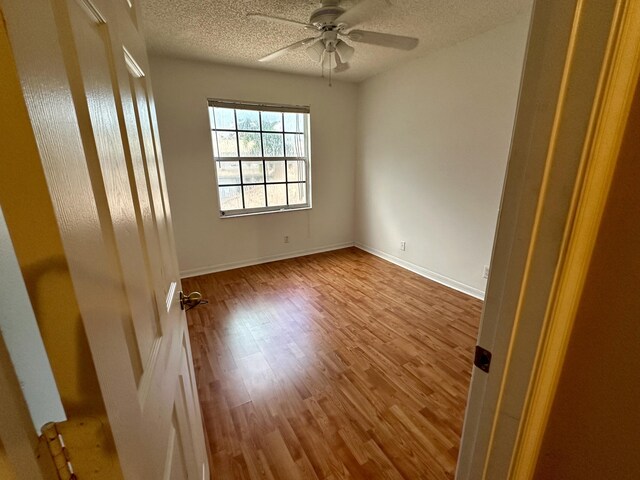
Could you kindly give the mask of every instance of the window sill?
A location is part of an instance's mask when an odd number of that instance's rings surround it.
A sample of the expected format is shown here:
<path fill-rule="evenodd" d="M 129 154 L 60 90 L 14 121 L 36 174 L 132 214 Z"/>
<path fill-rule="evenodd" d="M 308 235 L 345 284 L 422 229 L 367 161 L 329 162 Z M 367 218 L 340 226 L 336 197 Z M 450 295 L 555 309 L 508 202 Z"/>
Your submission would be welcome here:
<path fill-rule="evenodd" d="M 310 210 L 313 208 L 310 206 L 303 206 L 299 208 L 291 208 L 276 210 L 262 211 L 242 213 L 235 213 L 223 215 L 221 213 L 219 216 L 220 219 L 228 219 L 246 217 L 262 215 L 275 214 L 291 212 L 297 212 L 306 210 Z"/>

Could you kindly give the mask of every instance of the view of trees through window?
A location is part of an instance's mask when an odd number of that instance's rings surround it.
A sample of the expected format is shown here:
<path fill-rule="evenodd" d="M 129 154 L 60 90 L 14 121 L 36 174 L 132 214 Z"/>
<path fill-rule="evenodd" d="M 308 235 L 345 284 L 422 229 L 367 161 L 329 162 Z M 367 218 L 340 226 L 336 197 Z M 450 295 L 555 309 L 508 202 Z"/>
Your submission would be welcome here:
<path fill-rule="evenodd" d="M 221 211 L 223 215 L 270 211 L 309 206 L 308 183 L 309 158 L 307 137 L 308 113 L 292 111 L 274 111 L 267 109 L 246 109 L 244 105 L 220 106 L 212 100 L 209 109 Z"/>

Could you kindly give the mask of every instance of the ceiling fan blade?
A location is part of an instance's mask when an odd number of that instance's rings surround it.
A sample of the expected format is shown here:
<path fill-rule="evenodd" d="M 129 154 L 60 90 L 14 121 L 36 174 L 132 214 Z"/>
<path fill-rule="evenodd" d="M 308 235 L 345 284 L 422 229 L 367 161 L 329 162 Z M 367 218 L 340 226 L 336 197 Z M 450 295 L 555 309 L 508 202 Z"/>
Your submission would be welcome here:
<path fill-rule="evenodd" d="M 351 30 L 346 36 L 352 41 L 385 47 L 406 50 L 412 50 L 418 45 L 419 39 L 411 37 L 361 30 Z"/>
<path fill-rule="evenodd" d="M 296 49 L 302 46 L 309 45 L 315 43 L 320 37 L 310 37 L 282 48 L 266 56 L 259 59 L 260 62 L 268 62 L 275 59 L 288 52 Z"/>
<path fill-rule="evenodd" d="M 343 24 L 352 27 L 367 21 L 380 13 L 380 10 L 391 6 L 390 0 L 361 0 L 361 1 L 338 17 L 335 21 L 336 25 Z"/>
<path fill-rule="evenodd" d="M 310 30 L 317 30 L 316 26 L 309 23 L 299 22 L 296 20 L 290 20 L 287 18 L 277 17 L 273 17 L 270 15 L 263 15 L 260 13 L 247 13 L 247 17 L 252 18 L 256 18 L 259 20 L 266 20 L 267 22 L 280 23 L 284 25 L 294 25 L 297 27 L 302 27 L 306 28 Z"/>

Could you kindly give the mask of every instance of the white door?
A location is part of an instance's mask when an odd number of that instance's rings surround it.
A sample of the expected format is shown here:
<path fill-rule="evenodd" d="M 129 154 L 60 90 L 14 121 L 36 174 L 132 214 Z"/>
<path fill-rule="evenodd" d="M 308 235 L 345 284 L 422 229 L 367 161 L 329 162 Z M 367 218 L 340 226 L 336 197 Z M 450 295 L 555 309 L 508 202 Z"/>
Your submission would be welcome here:
<path fill-rule="evenodd" d="M 201 414 L 197 398 L 185 316 L 179 305 L 180 282 L 150 83 L 144 40 L 137 27 L 138 7 L 127 0 L 2 0 L 2 7 L 56 215 L 91 352 L 122 469 L 126 479 L 201 479 L 209 476 Z"/>

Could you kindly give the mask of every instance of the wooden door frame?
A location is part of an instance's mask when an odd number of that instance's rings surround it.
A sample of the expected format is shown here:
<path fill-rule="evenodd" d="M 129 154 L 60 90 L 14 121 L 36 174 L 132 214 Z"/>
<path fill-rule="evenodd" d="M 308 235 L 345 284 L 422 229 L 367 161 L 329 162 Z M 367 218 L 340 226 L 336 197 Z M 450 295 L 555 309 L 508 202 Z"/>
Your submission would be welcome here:
<path fill-rule="evenodd" d="M 607 62 L 601 72 L 599 93 L 592 115 L 588 140 L 585 144 L 581 166 L 583 180 L 576 183 L 572 204 L 572 213 L 563 237 L 564 252 L 558 266 L 538 348 L 532 378 L 510 469 L 510 478 L 526 480 L 533 478 L 545 430 L 550 414 L 591 260 L 627 125 L 627 121 L 640 75 L 640 1 L 622 1 L 618 5 L 609 40 Z"/>
<path fill-rule="evenodd" d="M 480 331 L 479 343 L 493 351 L 494 361 L 490 375 L 474 371 L 463 435 L 457 478 L 531 478 L 563 361 L 575 311 L 612 174 L 638 74 L 640 17 L 639 2 L 631 0 L 604 3 L 591 0 L 567 0 L 562 2 L 536 2 L 533 11 L 530 36 L 516 121 L 494 251 L 483 320 L 489 315 L 490 328 Z"/>

